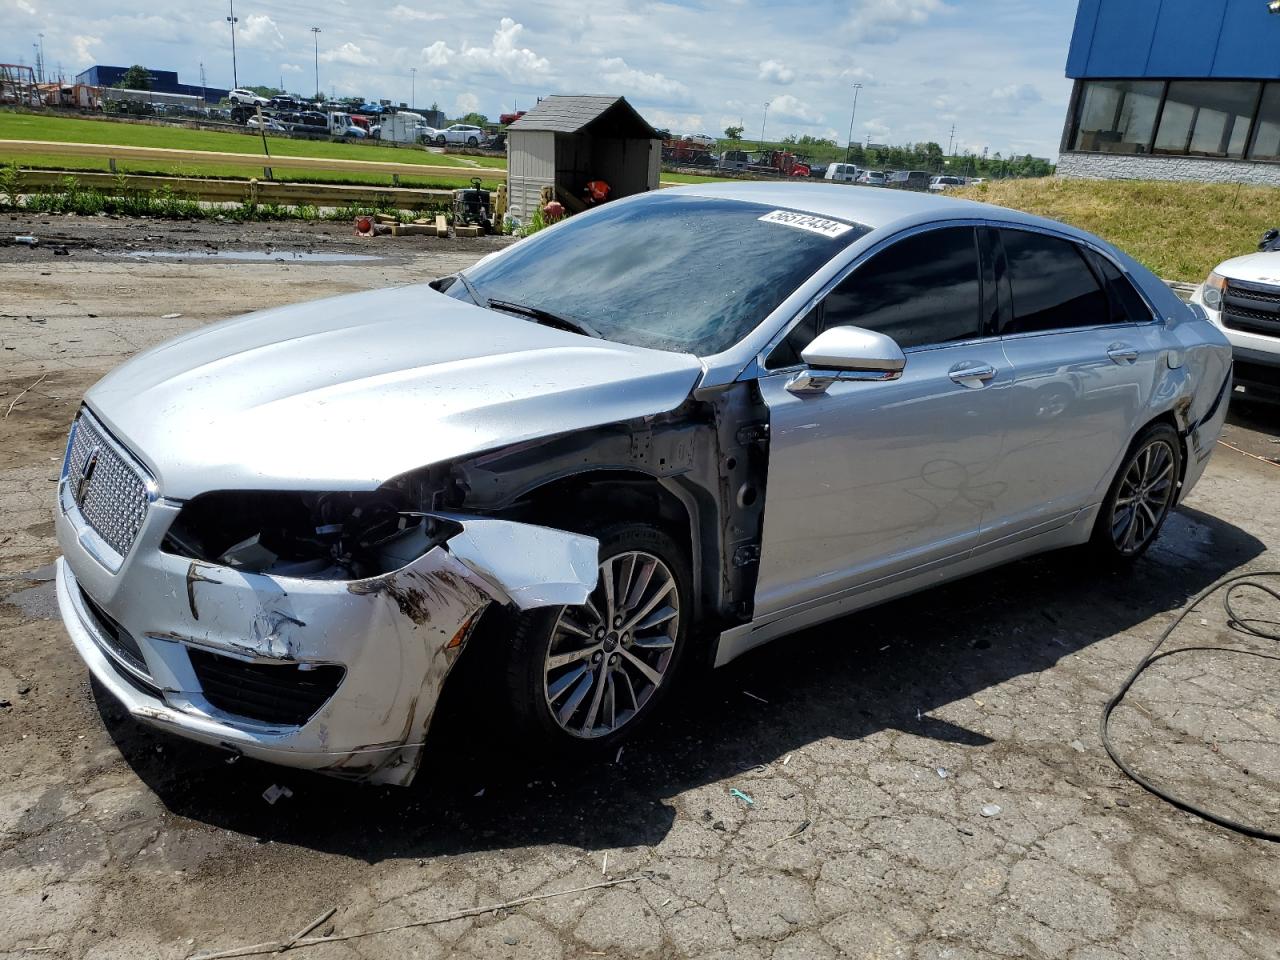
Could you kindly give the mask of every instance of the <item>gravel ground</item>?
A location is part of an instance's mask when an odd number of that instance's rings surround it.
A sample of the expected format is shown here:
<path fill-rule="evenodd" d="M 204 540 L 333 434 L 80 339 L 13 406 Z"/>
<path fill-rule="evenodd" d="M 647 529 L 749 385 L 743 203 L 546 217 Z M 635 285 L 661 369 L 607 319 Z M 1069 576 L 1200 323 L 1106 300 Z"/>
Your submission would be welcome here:
<path fill-rule="evenodd" d="M 473 260 L 499 241 L 351 240 L 340 225 L 239 226 L 52 218 L 11 222 L 7 233 L 41 235 L 37 250 L 0 243 L 0 416 L 0 514 L 0 943 L 0 957 L 174 958 L 289 936 L 332 907 L 317 933 L 352 934 L 617 879 L 626 883 L 304 950 L 315 960 L 397 957 L 872 957 L 1195 958 L 1280 957 L 1277 848 L 1213 827 L 1146 794 L 1109 764 L 1097 737 L 1100 706 L 1189 597 L 1227 573 L 1280 567 L 1268 552 L 1280 543 L 1278 412 L 1234 410 L 1227 439 L 1254 457 L 1221 446 L 1204 479 L 1149 556 L 1125 574 L 1092 569 L 1072 553 L 1041 557 L 786 638 L 690 684 L 667 718 L 609 762 L 579 768 L 543 764 L 506 749 L 485 696 L 451 696 L 418 784 L 407 790 L 363 788 L 225 756 L 136 726 L 96 693 L 54 614 L 49 565 L 57 553 L 50 512 L 65 432 L 84 388 L 127 355 L 199 324 L 259 307 L 436 276 Z M 1198 651 L 1159 662 L 1116 715 L 1113 735 L 1143 770 L 1177 790 L 1274 830 L 1280 827 L 1280 724 L 1276 662 Z M 372 255 L 368 262 L 156 262 L 125 258 L 136 250 L 264 250 Z M 1213 606 L 1190 618 L 1177 644 L 1247 645 Z M 261 794 L 275 783 L 293 792 L 270 805 Z"/>

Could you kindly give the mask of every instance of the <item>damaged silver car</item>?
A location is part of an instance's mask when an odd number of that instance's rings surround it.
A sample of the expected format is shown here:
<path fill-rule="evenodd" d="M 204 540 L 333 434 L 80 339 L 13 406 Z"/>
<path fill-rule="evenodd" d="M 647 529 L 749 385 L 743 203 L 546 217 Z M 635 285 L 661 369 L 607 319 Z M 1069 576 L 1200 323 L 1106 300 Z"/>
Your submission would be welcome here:
<path fill-rule="evenodd" d="M 1139 557 L 1204 470 L 1225 417 L 1232 356 L 1223 335 L 1132 259 L 1089 234 L 1017 212 L 946 198 L 814 184 L 737 183 L 673 189 L 618 201 L 570 219 L 436 282 L 274 309 L 199 330 L 137 356 L 92 387 L 73 426 L 58 491 L 58 595 L 67 630 L 93 675 L 134 717 L 182 736 L 278 763 L 393 784 L 413 779 L 440 694 L 459 658 L 475 649 L 505 688 L 514 731 L 569 753 L 610 747 L 656 711 L 680 675 L 708 661 L 718 666 L 779 635 L 1036 552 L 1083 543 L 1116 560 Z"/>

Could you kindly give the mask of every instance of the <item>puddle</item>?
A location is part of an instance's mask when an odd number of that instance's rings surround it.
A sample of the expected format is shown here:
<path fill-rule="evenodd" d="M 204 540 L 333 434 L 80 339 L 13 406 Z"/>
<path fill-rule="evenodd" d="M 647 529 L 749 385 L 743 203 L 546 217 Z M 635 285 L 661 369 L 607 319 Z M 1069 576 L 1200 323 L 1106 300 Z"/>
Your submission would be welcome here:
<path fill-rule="evenodd" d="M 127 252 L 126 257 L 144 259 L 162 259 L 225 260 L 243 262 L 296 262 L 329 263 L 380 261 L 385 257 L 374 255 L 338 253 L 324 253 L 289 251 L 198 250 L 185 251 L 163 250 L 141 250 Z"/>
<path fill-rule="evenodd" d="M 26 618 L 33 619 L 55 620 L 58 615 L 58 607 L 55 583 L 47 582 L 3 597 L 3 602 L 17 607 Z"/>

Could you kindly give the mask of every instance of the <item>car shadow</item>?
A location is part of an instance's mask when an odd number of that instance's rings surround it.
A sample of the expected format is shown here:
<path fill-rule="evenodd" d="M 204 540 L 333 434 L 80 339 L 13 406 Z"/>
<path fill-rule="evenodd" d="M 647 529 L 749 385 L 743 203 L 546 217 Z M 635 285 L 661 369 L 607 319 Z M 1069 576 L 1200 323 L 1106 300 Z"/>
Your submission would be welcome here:
<path fill-rule="evenodd" d="M 676 819 L 669 799 L 687 790 L 733 778 L 825 737 L 854 741 L 889 728 L 978 748 L 993 742 L 983 734 L 930 717 L 930 711 L 1024 674 L 1041 672 L 1065 657 L 1172 609 L 1266 549 L 1247 532 L 1197 510 L 1183 508 L 1173 514 L 1153 551 L 1129 569 L 1103 570 L 1076 551 L 1064 551 L 1020 562 L 779 639 L 720 670 L 692 676 L 662 718 L 627 743 L 623 754 L 573 764 L 541 760 L 507 741 L 501 730 L 502 705 L 477 664 L 447 690 L 419 778 L 409 789 L 366 786 L 240 759 L 135 724 L 101 689 L 94 690 L 108 730 L 133 770 L 176 815 L 264 840 L 283 842 L 372 862 L 552 843 L 595 849 L 658 844 Z M 272 783 L 290 787 L 293 796 L 271 805 L 261 795 Z"/>

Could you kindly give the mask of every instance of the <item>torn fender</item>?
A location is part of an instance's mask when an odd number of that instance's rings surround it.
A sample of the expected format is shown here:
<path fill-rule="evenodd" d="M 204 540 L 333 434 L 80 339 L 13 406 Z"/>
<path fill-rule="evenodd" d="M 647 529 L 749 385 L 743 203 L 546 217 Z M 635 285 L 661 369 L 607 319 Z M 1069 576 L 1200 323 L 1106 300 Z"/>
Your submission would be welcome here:
<path fill-rule="evenodd" d="M 550 606 L 583 604 L 598 582 L 599 544 L 595 538 L 551 528 L 512 521 L 447 514 L 436 514 L 462 525 L 462 532 L 447 541 L 446 547 L 453 556 L 492 589 L 495 601 L 512 603 L 521 610 Z"/>

